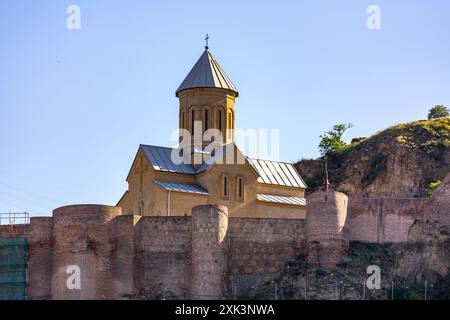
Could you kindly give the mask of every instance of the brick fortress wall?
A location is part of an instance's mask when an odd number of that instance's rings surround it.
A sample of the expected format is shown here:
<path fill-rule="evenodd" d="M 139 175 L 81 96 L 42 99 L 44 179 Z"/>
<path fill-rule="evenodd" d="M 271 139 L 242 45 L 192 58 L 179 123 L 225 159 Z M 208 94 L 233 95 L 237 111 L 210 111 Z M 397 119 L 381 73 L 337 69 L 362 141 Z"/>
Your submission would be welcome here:
<path fill-rule="evenodd" d="M 141 217 L 122 214 L 118 207 L 82 205 L 55 209 L 53 218 L 32 218 L 28 238 L 30 243 L 27 294 L 30 299 L 81 299 L 162 298 L 189 299 L 238 297 L 250 290 L 255 283 L 275 276 L 288 261 L 304 253 L 310 263 L 326 268 L 332 268 L 345 253 L 349 241 L 357 240 L 376 243 L 433 240 L 442 235 L 442 230 L 450 226 L 450 214 L 449 177 L 430 199 L 349 199 L 339 192 L 320 192 L 310 195 L 307 200 L 307 219 L 284 219 L 228 218 L 225 207 L 215 206 L 200 206 L 194 208 L 192 217 Z M 80 265 L 82 289 L 78 291 L 69 290 L 66 285 L 68 265 Z M 2 226 L 0 235 L 6 235 L 9 230 Z"/>

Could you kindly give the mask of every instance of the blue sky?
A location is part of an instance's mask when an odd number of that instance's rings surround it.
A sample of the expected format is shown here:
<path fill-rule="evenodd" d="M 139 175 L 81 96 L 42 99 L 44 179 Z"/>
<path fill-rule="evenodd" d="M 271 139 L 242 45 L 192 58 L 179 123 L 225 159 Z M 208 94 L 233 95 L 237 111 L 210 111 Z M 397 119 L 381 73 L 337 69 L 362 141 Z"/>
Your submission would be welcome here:
<path fill-rule="evenodd" d="M 393 124 L 426 118 L 427 109 L 436 104 L 450 105 L 450 1 L 423 0 L 255 1 L 106 1 L 102 0 L 42 1 L 2 0 L 0 9 L 0 212 L 27 211 L 34 215 L 50 215 L 52 209 L 65 204 L 82 203 L 115 204 L 126 189 L 125 179 L 139 143 L 173 146 L 169 136 L 178 123 L 178 103 L 174 92 L 203 50 L 205 32 L 210 34 L 210 49 L 240 91 L 236 104 L 236 128 L 279 128 L 281 137 L 280 154 L 282 160 L 289 161 L 318 156 L 319 135 L 337 123 L 350 122 L 354 124 L 346 138 L 370 135 Z M 367 7 L 373 3 L 381 8 L 381 30 L 370 30 L 366 27 Z M 68 30 L 66 9 L 72 3 L 81 8 L 81 30 Z"/>

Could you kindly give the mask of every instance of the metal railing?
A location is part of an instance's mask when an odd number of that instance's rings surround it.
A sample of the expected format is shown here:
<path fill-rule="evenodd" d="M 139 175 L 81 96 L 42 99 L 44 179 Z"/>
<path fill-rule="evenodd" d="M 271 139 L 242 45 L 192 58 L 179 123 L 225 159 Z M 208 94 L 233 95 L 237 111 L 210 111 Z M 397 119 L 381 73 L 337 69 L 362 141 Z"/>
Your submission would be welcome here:
<path fill-rule="evenodd" d="M 25 212 L 11 212 L 7 213 L 0 213 L 0 225 L 17 225 L 21 224 L 25 225 L 30 223 L 30 220 L 29 213 Z"/>

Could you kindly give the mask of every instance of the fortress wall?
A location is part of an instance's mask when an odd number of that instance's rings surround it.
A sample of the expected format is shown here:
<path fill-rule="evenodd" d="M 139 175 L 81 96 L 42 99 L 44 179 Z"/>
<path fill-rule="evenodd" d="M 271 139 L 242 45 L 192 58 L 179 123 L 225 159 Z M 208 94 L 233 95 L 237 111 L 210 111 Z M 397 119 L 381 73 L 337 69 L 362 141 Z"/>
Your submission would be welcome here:
<path fill-rule="evenodd" d="M 306 224 L 306 252 L 307 260 L 310 264 L 320 266 L 326 269 L 331 269 L 337 265 L 346 253 L 349 243 L 349 227 L 347 211 L 348 197 L 343 193 L 331 191 L 318 191 L 308 196 L 307 201 Z"/>
<path fill-rule="evenodd" d="M 408 199 L 389 199 L 351 198 L 349 202 L 348 212 L 350 219 L 350 240 L 380 243 L 389 242 L 397 242 L 408 241 L 408 234 L 411 227 L 416 219 L 421 219 L 424 212 L 423 200 L 414 198 Z"/>
<path fill-rule="evenodd" d="M 379 199 L 360 198 L 362 199 L 354 198 L 350 198 L 348 208 L 350 239 L 352 241 L 362 241 L 375 243 L 380 242 L 380 235 L 379 231 L 381 228 L 380 224 L 381 220 L 381 216 L 380 214 L 382 205 Z"/>
<path fill-rule="evenodd" d="M 433 193 L 428 204 L 430 205 L 432 212 L 431 216 L 433 216 L 433 218 L 438 220 L 441 226 L 450 226 L 450 172 L 440 186 Z"/>
<path fill-rule="evenodd" d="M 114 292 L 117 298 L 123 298 L 127 296 L 134 295 L 136 291 L 134 283 L 134 254 L 135 250 L 134 237 L 134 226 L 139 220 L 140 216 L 130 215 L 122 215 L 116 217 L 109 222 L 108 226 L 112 248 L 110 260 L 111 270 L 110 288 L 112 292 Z"/>
<path fill-rule="evenodd" d="M 27 277 L 28 279 L 27 288 L 27 298 L 33 300 L 44 300 L 51 299 L 52 267 L 52 254 L 53 232 L 53 218 L 49 217 L 32 217 L 30 220 L 30 230 L 28 238 L 29 243 Z"/>
<path fill-rule="evenodd" d="M 111 257 L 115 248 L 111 240 L 108 224 L 114 217 L 121 215 L 121 208 L 101 205 L 75 205 L 55 209 L 53 213 L 53 252 L 52 267 L 53 271 L 52 282 L 52 299 L 76 299 L 117 299 L 117 292 L 111 291 L 110 282 L 112 276 Z M 68 272 L 68 266 L 78 266 L 80 271 L 81 286 L 80 290 L 68 288 L 67 283 L 71 275 L 75 276 L 76 271 Z"/>
<path fill-rule="evenodd" d="M 231 294 L 239 296 L 244 292 L 249 292 L 254 284 L 270 277 L 279 272 L 285 263 L 304 251 L 304 228 L 305 220 L 301 219 L 296 220 L 292 219 L 269 219 L 247 218 L 230 218 L 228 238 L 230 249 L 229 265 Z"/>
<path fill-rule="evenodd" d="M 0 225 L 0 237 L 10 237 L 11 235 L 16 236 L 21 236 L 26 235 L 29 228 L 29 224 L 17 224 L 13 226 L 12 227 L 6 224 L 2 225 Z M 5 221 L 2 222 L 5 223 Z"/>
<path fill-rule="evenodd" d="M 183 296 L 183 288 L 190 289 L 191 269 L 191 217 L 149 217 L 141 217 L 135 226 L 134 239 L 135 248 L 134 255 L 134 281 L 138 295 L 153 299 L 159 299 L 163 290 L 167 298 L 173 297 L 181 299 Z M 191 294 L 188 290 L 187 297 Z"/>
<path fill-rule="evenodd" d="M 228 210 L 226 206 L 210 205 L 194 206 L 192 213 L 192 281 L 192 299 L 224 299 L 230 295 L 226 280 L 228 276 L 229 251 L 230 247 L 228 239 Z"/>
<path fill-rule="evenodd" d="M 439 239 L 443 227 L 450 226 L 450 200 L 448 189 L 439 188 L 430 198 L 423 199 L 351 198 L 347 203 L 347 196 L 337 192 L 319 192 L 308 196 L 307 219 L 252 218 L 228 217 L 225 213 L 227 209 L 219 206 L 203 206 L 192 216 L 165 217 L 121 215 L 121 208 L 97 205 L 83 205 L 63 207 L 55 210 L 53 217 L 32 218 L 30 225 L 16 225 L 16 235 L 26 233 L 29 243 L 27 296 L 32 299 L 117 299 L 130 297 L 160 299 L 163 291 L 167 299 L 199 298 L 206 297 L 227 298 L 243 296 L 251 291 L 252 286 L 260 284 L 276 275 L 288 261 L 305 252 L 310 257 L 317 243 L 328 262 L 335 262 L 334 254 L 339 253 L 336 257 L 342 256 L 341 250 L 349 240 L 380 243 Z M 67 283 L 69 276 L 66 272 L 69 265 L 79 265 L 81 272 L 81 290 L 68 290 Z M 0 226 L 0 236 L 10 236 L 11 229 L 7 226 Z"/>

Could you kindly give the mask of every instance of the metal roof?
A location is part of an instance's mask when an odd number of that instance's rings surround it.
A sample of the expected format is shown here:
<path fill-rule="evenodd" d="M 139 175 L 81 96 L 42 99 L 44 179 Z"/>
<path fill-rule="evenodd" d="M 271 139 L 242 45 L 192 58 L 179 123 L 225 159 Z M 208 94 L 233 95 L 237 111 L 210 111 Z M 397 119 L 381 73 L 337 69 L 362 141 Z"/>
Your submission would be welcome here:
<path fill-rule="evenodd" d="M 171 156 L 173 148 L 145 145 L 140 145 L 155 170 L 161 171 L 190 174 L 194 174 L 195 170 L 192 165 L 184 163 L 178 164 L 173 163 Z"/>
<path fill-rule="evenodd" d="M 199 185 L 192 185 L 175 183 L 159 180 L 154 180 L 152 181 L 161 187 L 166 190 L 178 192 L 183 192 L 187 193 L 200 194 L 208 195 L 208 193 L 204 188 Z"/>
<path fill-rule="evenodd" d="M 306 185 L 293 165 L 294 164 L 267 160 L 265 160 L 246 158 L 254 169 L 258 175 L 257 181 L 261 183 L 284 186 L 306 188 Z M 207 170 L 210 164 L 203 164 L 196 170 L 191 164 L 185 163 L 177 164 L 173 163 L 171 156 L 174 148 L 145 145 L 140 145 L 154 169 L 160 171 L 187 174 L 196 174 Z M 234 144 L 226 144 L 212 159 L 218 159 L 231 148 Z"/>
<path fill-rule="evenodd" d="M 226 162 L 226 158 L 224 158 L 224 156 L 230 149 L 234 147 L 234 143 L 230 143 L 221 147 L 214 155 L 210 155 L 210 157 L 207 162 L 203 163 L 196 171 L 196 173 L 200 173 L 207 170 L 208 168 L 218 160 L 221 160 L 223 164 L 224 163 Z"/>
<path fill-rule="evenodd" d="M 257 194 L 257 200 L 265 202 L 275 203 L 279 203 L 293 205 L 304 206 L 306 205 L 306 201 L 304 198 L 288 196 L 273 195 L 265 194 Z"/>
<path fill-rule="evenodd" d="M 220 66 L 217 61 L 212 55 L 208 49 L 206 49 L 176 91 L 176 97 L 178 93 L 184 90 L 194 88 L 219 88 L 234 91 L 238 96 L 238 91 L 224 71 Z"/>
<path fill-rule="evenodd" d="M 260 177 L 256 180 L 260 183 L 279 185 L 285 186 L 306 188 L 306 185 L 297 171 L 293 165 L 294 164 L 268 160 L 252 159 L 248 158 L 249 162 L 252 166 L 257 172 Z"/>

